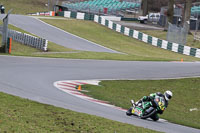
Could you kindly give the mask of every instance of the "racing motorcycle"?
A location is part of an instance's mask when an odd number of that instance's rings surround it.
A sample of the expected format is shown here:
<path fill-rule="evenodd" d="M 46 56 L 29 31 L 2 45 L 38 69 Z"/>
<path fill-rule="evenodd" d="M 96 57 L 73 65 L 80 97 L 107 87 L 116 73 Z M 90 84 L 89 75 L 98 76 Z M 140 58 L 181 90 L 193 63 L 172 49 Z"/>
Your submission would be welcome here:
<path fill-rule="evenodd" d="M 126 115 L 130 116 L 132 115 L 137 116 L 142 119 L 145 119 L 150 118 L 155 115 L 155 114 L 159 112 L 163 112 L 165 109 L 165 99 L 162 97 L 156 96 L 153 100 L 149 101 L 143 101 L 140 103 L 136 105 L 135 104 L 135 103 L 132 99 L 131 102 L 132 106 L 126 113 Z"/>

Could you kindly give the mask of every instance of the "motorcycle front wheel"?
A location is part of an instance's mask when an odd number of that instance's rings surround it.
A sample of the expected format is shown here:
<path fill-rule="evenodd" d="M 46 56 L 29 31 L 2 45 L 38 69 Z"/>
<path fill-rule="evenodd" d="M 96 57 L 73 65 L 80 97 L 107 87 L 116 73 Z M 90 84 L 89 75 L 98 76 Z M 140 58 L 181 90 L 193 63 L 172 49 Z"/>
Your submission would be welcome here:
<path fill-rule="evenodd" d="M 126 113 L 127 116 L 131 116 L 132 115 L 131 111 L 132 113 L 132 106 L 131 109 L 130 107 Z"/>

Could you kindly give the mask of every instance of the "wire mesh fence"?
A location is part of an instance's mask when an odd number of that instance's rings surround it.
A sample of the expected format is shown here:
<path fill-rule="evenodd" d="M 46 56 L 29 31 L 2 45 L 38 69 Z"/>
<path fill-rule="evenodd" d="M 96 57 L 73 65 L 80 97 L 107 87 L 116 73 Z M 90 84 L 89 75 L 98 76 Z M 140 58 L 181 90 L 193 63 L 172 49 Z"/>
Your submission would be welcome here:
<path fill-rule="evenodd" d="M 200 31 L 196 32 L 195 31 L 194 38 L 195 42 L 196 40 L 199 41 L 200 41 Z"/>
<path fill-rule="evenodd" d="M 187 23 L 185 23 L 183 27 L 178 27 L 177 25 L 169 23 L 167 35 L 167 41 L 172 42 L 179 44 L 185 45 L 187 42 L 187 37 L 189 28 L 189 24 Z"/>
<path fill-rule="evenodd" d="M 199 18 L 196 22 L 196 24 L 194 36 L 194 40 L 196 41 L 196 40 L 200 41 L 200 29 L 199 31 L 200 28 L 199 23 L 200 25 L 200 20 Z"/>

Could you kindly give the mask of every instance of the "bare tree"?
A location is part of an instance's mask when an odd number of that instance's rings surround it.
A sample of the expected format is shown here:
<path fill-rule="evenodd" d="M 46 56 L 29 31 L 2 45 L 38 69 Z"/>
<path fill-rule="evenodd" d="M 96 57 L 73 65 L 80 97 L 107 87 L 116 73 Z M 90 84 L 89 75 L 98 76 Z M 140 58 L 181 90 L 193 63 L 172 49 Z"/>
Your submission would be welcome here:
<path fill-rule="evenodd" d="M 54 10 L 54 6 L 58 4 L 59 2 L 59 0 L 48 0 L 48 10 L 50 11 Z"/>
<path fill-rule="evenodd" d="M 148 14 L 148 0 L 142 0 L 142 6 L 141 4 L 142 10 L 142 15 L 145 16 Z"/>
<path fill-rule="evenodd" d="M 190 21 L 191 11 L 192 4 L 192 0 L 185 0 L 184 9 L 184 10 L 182 18 L 182 25 L 183 27 L 185 23 L 189 21 Z"/>
<path fill-rule="evenodd" d="M 168 22 L 172 23 L 173 22 L 174 8 L 174 0 L 169 0 L 168 3 L 168 7 L 167 14 Z"/>
<path fill-rule="evenodd" d="M 164 29 L 164 31 L 167 31 L 168 27 L 168 22 L 172 23 L 173 22 L 174 8 L 174 0 L 170 0 L 168 1 L 168 5 L 167 16 L 166 21 Z"/>

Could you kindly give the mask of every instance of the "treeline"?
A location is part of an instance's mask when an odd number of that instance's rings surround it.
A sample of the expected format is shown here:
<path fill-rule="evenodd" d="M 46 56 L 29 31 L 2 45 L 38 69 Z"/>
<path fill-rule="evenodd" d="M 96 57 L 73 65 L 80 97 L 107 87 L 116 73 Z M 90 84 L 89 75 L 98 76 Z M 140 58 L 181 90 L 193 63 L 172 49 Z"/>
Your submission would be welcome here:
<path fill-rule="evenodd" d="M 168 1 L 170 0 L 148 0 L 149 11 L 158 12 L 160 12 L 161 7 L 166 6 L 168 6 Z M 175 3 L 178 4 L 184 4 L 185 2 L 185 0 L 175 0 Z M 195 2 L 200 2 L 200 0 L 192 0 L 193 4 Z"/>

